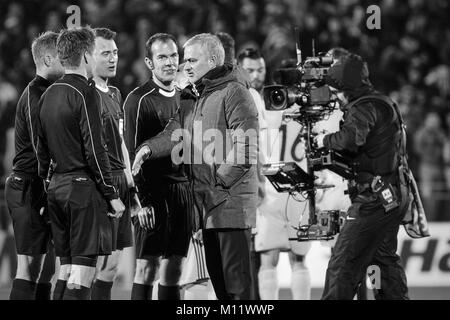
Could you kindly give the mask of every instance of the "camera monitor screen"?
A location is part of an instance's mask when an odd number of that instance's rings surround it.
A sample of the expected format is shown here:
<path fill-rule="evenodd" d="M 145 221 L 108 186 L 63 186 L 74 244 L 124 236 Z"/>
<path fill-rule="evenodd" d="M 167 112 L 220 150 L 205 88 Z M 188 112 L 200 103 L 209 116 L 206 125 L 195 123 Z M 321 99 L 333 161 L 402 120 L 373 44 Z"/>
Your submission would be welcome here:
<path fill-rule="evenodd" d="M 313 187 L 313 182 L 310 176 L 301 168 L 294 162 L 288 162 L 286 163 L 283 162 L 279 163 L 266 164 L 262 166 L 262 174 L 267 177 L 272 184 L 278 192 L 286 192 L 307 190 Z"/>

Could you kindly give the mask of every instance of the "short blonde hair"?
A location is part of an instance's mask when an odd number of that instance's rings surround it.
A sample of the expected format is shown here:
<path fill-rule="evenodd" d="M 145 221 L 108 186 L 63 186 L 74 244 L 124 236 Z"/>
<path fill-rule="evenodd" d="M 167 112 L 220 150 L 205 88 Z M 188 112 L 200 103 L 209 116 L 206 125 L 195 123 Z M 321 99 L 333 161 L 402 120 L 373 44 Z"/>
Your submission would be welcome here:
<path fill-rule="evenodd" d="M 31 50 L 33 59 L 36 66 L 39 66 L 43 64 L 43 60 L 46 54 L 50 54 L 54 57 L 58 56 L 57 55 L 57 42 L 58 34 L 52 31 L 48 31 L 41 34 L 36 38 L 32 41 Z"/>

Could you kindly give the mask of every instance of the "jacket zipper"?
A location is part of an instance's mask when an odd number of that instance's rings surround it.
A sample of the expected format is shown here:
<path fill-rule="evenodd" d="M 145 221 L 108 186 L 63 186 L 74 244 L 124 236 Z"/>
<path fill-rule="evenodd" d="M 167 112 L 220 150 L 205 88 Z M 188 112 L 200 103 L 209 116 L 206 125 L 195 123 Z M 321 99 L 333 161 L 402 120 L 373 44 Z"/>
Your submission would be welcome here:
<path fill-rule="evenodd" d="M 193 200 L 193 206 L 195 207 L 196 206 L 195 201 L 195 178 L 193 173 L 194 157 L 193 146 L 194 148 L 194 142 L 193 136 L 194 128 L 195 116 L 196 114 L 199 97 L 195 96 L 195 101 L 193 113 L 193 121 L 191 129 L 191 143 L 190 141 L 191 146 L 190 153 L 191 163 L 189 164 L 189 168 L 191 180 L 191 192 Z M 199 228 L 203 230 L 203 209 L 202 207 L 198 207 L 199 221 Z M 196 214 L 194 209 L 194 215 Z"/>
<path fill-rule="evenodd" d="M 194 87 L 195 91 L 195 102 L 194 107 L 193 120 L 191 132 L 191 155 L 191 165 L 195 164 L 194 163 L 194 145 L 194 126 L 197 113 L 197 112 L 199 108 L 201 95 L 198 95 L 198 91 L 195 89 L 195 85 Z M 192 166 L 191 169 L 192 171 Z"/>

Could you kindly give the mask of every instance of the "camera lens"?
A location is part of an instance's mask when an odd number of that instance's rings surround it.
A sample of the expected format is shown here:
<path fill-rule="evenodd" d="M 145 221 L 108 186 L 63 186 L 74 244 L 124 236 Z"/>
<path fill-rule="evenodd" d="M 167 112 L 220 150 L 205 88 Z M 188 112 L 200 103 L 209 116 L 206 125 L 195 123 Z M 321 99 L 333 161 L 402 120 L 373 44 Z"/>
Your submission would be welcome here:
<path fill-rule="evenodd" d="M 277 108 L 282 107 L 285 101 L 285 95 L 283 91 L 278 89 L 277 89 L 272 92 L 271 97 L 272 103 L 275 108 Z"/>

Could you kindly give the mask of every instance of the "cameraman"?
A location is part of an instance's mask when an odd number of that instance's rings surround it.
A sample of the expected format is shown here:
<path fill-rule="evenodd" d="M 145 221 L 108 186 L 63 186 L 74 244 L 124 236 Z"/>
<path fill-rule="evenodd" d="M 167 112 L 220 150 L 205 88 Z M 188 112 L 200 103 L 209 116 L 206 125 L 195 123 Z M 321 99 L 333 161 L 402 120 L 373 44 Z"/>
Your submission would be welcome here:
<path fill-rule="evenodd" d="M 398 169 L 400 130 L 400 124 L 395 107 L 391 101 L 383 102 L 387 98 L 375 91 L 368 78 L 369 73 L 366 63 L 357 55 L 351 54 L 340 58 L 329 70 L 327 83 L 336 89 L 344 112 L 344 119 L 337 133 L 316 136 L 317 147 L 338 150 L 349 153 L 356 164 L 357 179 L 349 182 L 349 193 L 352 204 L 348 211 L 348 216 L 335 246 L 328 266 L 322 299 L 353 299 L 361 280 L 365 278 L 367 266 L 374 265 L 380 268 L 381 283 L 375 291 L 375 299 L 408 299 L 405 273 L 400 263 L 400 257 L 396 254 L 397 246 L 397 235 L 402 216 L 399 206 L 400 200 Z"/>

